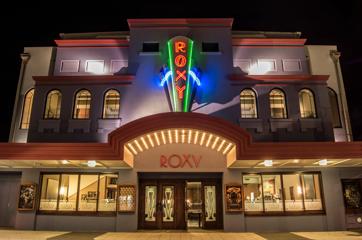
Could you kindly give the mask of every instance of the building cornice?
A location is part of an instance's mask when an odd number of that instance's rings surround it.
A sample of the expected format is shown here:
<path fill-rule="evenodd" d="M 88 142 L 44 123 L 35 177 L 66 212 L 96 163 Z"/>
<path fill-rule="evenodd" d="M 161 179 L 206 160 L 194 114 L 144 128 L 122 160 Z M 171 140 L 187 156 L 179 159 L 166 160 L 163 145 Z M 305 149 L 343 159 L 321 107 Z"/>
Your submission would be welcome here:
<path fill-rule="evenodd" d="M 232 45 L 235 46 L 304 46 L 305 43 L 307 39 L 295 39 L 289 38 L 291 39 L 283 38 L 232 38 Z"/>
<path fill-rule="evenodd" d="M 124 145 L 129 141 L 140 135 L 149 133 L 157 130 L 177 128 L 193 128 L 217 134 L 233 142 L 236 146 L 235 161 L 239 160 L 290 159 L 319 159 L 323 158 L 336 159 L 354 158 L 359 159 L 362 157 L 362 142 L 257 142 L 253 142 L 250 135 L 244 129 L 225 120 L 207 115 L 198 113 L 162 113 L 138 119 L 125 125 L 110 133 L 108 143 L 0 143 L 0 160 L 61 160 L 66 159 L 70 160 L 74 159 L 79 160 L 124 160 Z"/>
<path fill-rule="evenodd" d="M 88 84 L 86 85 L 93 84 L 111 84 L 120 85 L 131 84 L 134 79 L 135 79 L 135 75 L 83 75 L 81 76 L 33 76 L 34 82 L 35 80 L 35 85 L 71 85 Z"/>
<path fill-rule="evenodd" d="M 236 74 L 232 74 L 228 76 L 229 80 L 235 83 L 252 83 L 256 84 L 261 83 L 292 83 L 313 84 L 325 84 L 328 79 L 329 79 L 329 75 L 295 75 L 254 75 Z"/>
<path fill-rule="evenodd" d="M 60 40 L 54 40 L 57 46 L 60 47 L 128 47 L 129 45 L 129 41 L 125 39 L 64 39 Z"/>

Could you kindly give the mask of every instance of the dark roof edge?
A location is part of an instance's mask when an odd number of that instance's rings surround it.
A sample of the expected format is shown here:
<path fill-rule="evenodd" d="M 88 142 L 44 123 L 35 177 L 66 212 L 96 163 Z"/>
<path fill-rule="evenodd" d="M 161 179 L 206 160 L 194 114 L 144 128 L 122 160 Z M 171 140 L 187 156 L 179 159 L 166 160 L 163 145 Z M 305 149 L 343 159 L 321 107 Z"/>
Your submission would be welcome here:
<path fill-rule="evenodd" d="M 284 32 L 264 31 L 232 31 L 232 34 L 234 38 L 300 38 L 302 33 L 300 32 Z"/>
<path fill-rule="evenodd" d="M 129 39 L 129 31 L 114 31 L 110 32 L 95 32 L 75 33 L 61 33 L 59 34 L 60 38 L 65 40 L 68 39 Z"/>

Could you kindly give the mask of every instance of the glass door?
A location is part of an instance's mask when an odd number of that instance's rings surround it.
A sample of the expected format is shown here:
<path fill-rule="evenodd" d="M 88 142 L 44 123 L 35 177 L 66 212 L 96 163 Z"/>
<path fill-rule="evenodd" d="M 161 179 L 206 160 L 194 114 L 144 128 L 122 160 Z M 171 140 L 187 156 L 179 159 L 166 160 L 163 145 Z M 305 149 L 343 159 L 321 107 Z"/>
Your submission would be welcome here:
<path fill-rule="evenodd" d="M 140 183 L 139 202 L 139 215 L 138 220 L 139 224 L 139 228 L 146 229 L 154 229 L 158 227 L 158 186 L 157 181 L 148 181 L 148 180 Z"/>
<path fill-rule="evenodd" d="M 212 181 L 203 181 L 202 184 L 203 216 L 202 223 L 203 221 L 203 228 L 208 229 L 221 229 L 223 226 L 222 209 L 222 195 L 221 182 L 214 180 L 216 181 L 210 180 Z"/>
<path fill-rule="evenodd" d="M 140 197 L 139 220 L 139 228 L 144 229 L 185 229 L 186 226 L 185 221 L 185 208 L 184 203 L 185 195 L 184 191 L 185 187 L 184 181 L 180 180 L 156 180 L 152 181 L 148 180 L 143 180 L 140 184 L 140 192 L 139 199 Z"/>

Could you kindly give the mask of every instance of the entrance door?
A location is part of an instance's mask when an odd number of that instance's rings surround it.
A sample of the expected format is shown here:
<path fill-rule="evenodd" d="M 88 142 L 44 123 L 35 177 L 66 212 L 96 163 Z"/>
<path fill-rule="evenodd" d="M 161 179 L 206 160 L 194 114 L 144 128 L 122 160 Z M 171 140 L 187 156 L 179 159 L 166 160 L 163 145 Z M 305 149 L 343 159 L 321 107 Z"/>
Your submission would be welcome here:
<path fill-rule="evenodd" d="M 139 228 L 146 229 L 186 229 L 185 216 L 185 181 L 176 179 L 172 180 L 150 180 L 141 180 L 140 185 L 139 220 Z"/>
<path fill-rule="evenodd" d="M 222 201 L 222 193 L 221 182 L 216 180 L 209 180 L 207 181 L 202 181 L 202 190 L 203 214 L 203 218 L 202 220 L 203 224 L 203 228 L 208 229 L 223 229 L 223 223 L 222 208 L 223 210 Z"/>
<path fill-rule="evenodd" d="M 138 229 L 186 229 L 186 227 L 194 227 L 208 229 L 223 229 L 223 224 L 222 187 L 221 178 L 208 178 L 198 175 L 194 176 L 189 174 L 187 175 L 175 174 L 171 176 L 160 174 L 145 175 L 147 178 L 140 178 L 139 187 L 139 201 L 138 224 Z M 160 179 L 153 179 L 156 177 L 160 177 Z"/>
<path fill-rule="evenodd" d="M 0 174 L 0 227 L 14 227 L 15 223 L 17 203 L 18 193 L 20 183 L 21 175 L 19 174 Z"/>

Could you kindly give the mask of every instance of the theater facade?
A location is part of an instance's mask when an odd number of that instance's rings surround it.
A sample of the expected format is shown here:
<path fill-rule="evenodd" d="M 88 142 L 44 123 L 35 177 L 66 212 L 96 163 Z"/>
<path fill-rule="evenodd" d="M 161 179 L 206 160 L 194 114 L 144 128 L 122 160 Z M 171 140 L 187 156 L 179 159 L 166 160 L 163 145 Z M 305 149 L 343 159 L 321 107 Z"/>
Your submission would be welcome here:
<path fill-rule="evenodd" d="M 297 231 L 362 229 L 362 143 L 353 141 L 338 51 L 335 45 L 310 45 L 300 32 L 265 32 L 232 30 L 233 19 L 214 19 L 128 19 L 129 32 L 62 33 L 53 46 L 24 48 L 10 134 L 9 143 L 0 143 L 0 227 L 13 227 L 18 229 L 86 231 L 134 231 L 140 229 L 221 229 L 225 231 Z"/>

